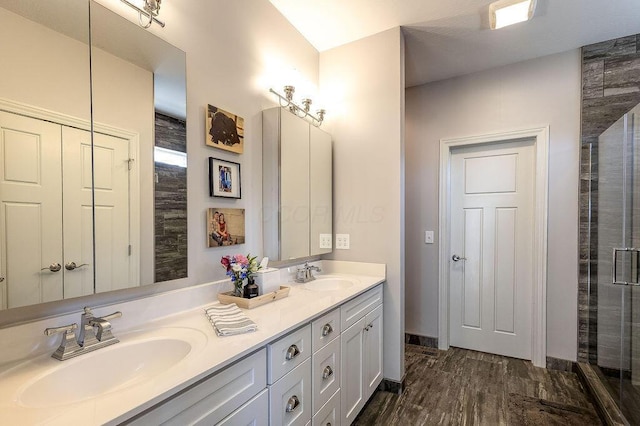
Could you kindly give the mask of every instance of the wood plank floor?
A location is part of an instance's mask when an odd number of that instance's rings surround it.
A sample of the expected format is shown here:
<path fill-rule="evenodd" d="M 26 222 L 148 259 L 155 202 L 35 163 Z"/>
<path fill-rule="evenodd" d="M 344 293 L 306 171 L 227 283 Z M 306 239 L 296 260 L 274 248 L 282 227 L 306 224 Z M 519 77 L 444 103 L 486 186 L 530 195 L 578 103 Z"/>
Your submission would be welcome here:
<path fill-rule="evenodd" d="M 358 425 L 561 425 L 601 425 L 600 421 L 576 374 L 534 367 L 530 362 L 506 357 L 454 348 L 444 351 L 406 344 L 406 388 L 402 396 L 378 390 L 353 424 Z"/>

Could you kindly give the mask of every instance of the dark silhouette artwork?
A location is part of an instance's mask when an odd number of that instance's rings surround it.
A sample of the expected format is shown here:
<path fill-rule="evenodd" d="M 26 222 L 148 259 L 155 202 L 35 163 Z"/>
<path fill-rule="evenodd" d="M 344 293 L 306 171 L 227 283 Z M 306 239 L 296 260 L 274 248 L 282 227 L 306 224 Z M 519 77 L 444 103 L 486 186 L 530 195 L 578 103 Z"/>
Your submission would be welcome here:
<path fill-rule="evenodd" d="M 206 137 L 206 145 L 211 146 L 236 153 L 240 154 L 243 152 L 244 140 L 244 120 L 243 118 L 228 112 L 214 106 L 208 105 L 206 113 L 207 132 Z"/>

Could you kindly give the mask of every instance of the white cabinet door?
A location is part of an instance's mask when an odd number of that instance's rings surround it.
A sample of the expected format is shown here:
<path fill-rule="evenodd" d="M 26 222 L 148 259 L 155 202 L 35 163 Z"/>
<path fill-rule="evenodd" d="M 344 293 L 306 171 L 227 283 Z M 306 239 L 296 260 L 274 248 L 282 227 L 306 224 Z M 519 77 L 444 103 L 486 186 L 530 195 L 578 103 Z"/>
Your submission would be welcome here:
<path fill-rule="evenodd" d="M 311 368 L 311 360 L 308 359 L 288 373 L 269 388 L 270 398 L 270 425 L 288 425 L 297 426 L 306 425 L 311 419 L 312 401 Z"/>
<path fill-rule="evenodd" d="M 340 308 L 337 308 L 332 311 L 313 321 L 311 325 L 312 331 L 312 342 L 313 352 L 317 351 L 339 336 L 341 332 L 340 312 L 341 313 Z"/>
<path fill-rule="evenodd" d="M 329 399 L 333 396 L 340 387 L 340 358 L 341 354 L 340 345 L 340 339 L 336 338 L 334 340 L 313 355 L 312 363 L 313 379 L 313 411 L 315 413 L 326 404 Z"/>
<path fill-rule="evenodd" d="M 217 426 L 232 426 L 236 425 L 257 426 L 268 426 L 268 413 L 269 407 L 268 390 L 266 389 L 220 422 Z"/>
<path fill-rule="evenodd" d="M 339 389 L 321 409 L 316 413 L 312 419 L 313 426 L 338 426 L 341 424 L 340 419 L 341 414 L 340 409 L 340 391 Z"/>
<path fill-rule="evenodd" d="M 281 231 L 281 260 L 309 256 L 309 123 L 284 110 L 281 113 L 281 137 L 280 192 L 281 202 L 280 209 Z"/>
<path fill-rule="evenodd" d="M 351 424 L 358 414 L 366 402 L 366 397 L 363 386 L 364 376 L 365 357 L 364 348 L 364 330 L 366 318 L 362 317 L 359 321 L 343 332 L 341 336 L 341 346 L 342 350 L 341 359 L 342 370 L 341 383 L 341 400 L 342 422 L 346 425 Z"/>
<path fill-rule="evenodd" d="M 376 309 L 366 315 L 365 320 L 364 337 L 365 359 L 364 375 L 365 401 L 373 394 L 383 378 L 383 348 L 382 344 L 383 332 L 383 306 L 379 305 Z"/>
<path fill-rule="evenodd" d="M 150 425 L 182 426 L 187 425 L 213 425 L 221 421 L 266 387 L 266 350 L 263 349 L 239 361 L 210 378 L 203 381 L 152 409 L 127 424 L 145 426 Z"/>
<path fill-rule="evenodd" d="M 310 132 L 310 162 L 309 166 L 310 182 L 310 255 L 315 255 L 333 252 L 331 247 L 320 248 L 320 238 L 321 234 L 332 235 L 333 231 L 332 224 L 332 144 L 331 135 L 313 126 L 309 126 Z"/>
<path fill-rule="evenodd" d="M 6 279 L 0 284 L 0 308 L 10 308 L 63 299 L 63 269 L 53 272 L 45 268 L 52 264 L 63 264 L 62 241 L 62 226 L 51 226 L 51 224 L 62 224 L 61 137 L 61 126 L 56 124 L 0 111 L 0 149 L 3 157 L 0 163 L 0 236 L 1 276 Z"/>
<path fill-rule="evenodd" d="M 309 325 L 288 334 L 267 346 L 267 353 L 269 369 L 268 370 L 268 384 L 273 384 L 286 374 L 291 371 L 311 356 L 312 341 L 311 336 L 311 327 Z"/>

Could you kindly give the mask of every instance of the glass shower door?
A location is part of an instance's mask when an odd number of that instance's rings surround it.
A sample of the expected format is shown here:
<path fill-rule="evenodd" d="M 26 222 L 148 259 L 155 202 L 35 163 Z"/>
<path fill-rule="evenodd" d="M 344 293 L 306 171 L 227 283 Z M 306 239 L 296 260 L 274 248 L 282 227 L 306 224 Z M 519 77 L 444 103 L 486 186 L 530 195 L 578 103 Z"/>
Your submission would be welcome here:
<path fill-rule="evenodd" d="M 640 424 L 640 238 L 640 106 L 636 106 L 600 135 L 598 143 L 598 187 L 597 208 L 597 219 L 598 256 L 597 269 L 598 297 L 598 345 L 597 362 L 608 383 L 612 395 L 630 424 Z"/>

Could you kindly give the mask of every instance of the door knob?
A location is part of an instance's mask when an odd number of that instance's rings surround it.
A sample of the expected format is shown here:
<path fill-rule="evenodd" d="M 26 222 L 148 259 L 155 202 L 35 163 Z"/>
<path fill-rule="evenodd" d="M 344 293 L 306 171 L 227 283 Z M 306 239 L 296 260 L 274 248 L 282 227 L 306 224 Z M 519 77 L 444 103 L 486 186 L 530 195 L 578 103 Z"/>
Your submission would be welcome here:
<path fill-rule="evenodd" d="M 461 257 L 455 254 L 452 256 L 452 260 L 455 262 L 457 262 L 461 260 L 468 260 L 464 257 Z"/>
<path fill-rule="evenodd" d="M 58 263 L 52 263 L 47 267 L 40 269 L 43 270 L 48 270 L 52 272 L 57 272 L 61 270 L 61 265 Z"/>
<path fill-rule="evenodd" d="M 84 266 L 85 266 L 89 265 L 85 263 L 84 264 L 76 265 L 76 263 L 74 262 L 69 262 L 65 264 L 65 269 L 71 271 Z"/>

